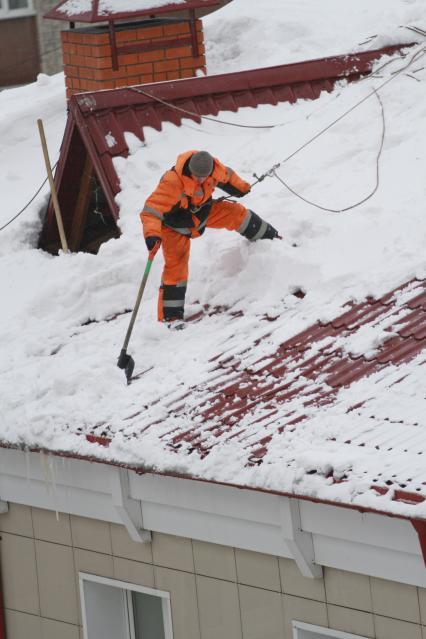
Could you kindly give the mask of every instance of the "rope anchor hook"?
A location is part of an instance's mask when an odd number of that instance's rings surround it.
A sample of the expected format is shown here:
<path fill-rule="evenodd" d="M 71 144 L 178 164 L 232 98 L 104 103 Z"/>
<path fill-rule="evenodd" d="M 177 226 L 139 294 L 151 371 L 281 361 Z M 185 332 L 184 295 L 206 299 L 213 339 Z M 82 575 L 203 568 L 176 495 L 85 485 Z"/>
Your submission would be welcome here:
<path fill-rule="evenodd" d="M 278 164 L 273 165 L 270 169 L 260 176 L 259 176 L 255 173 L 253 173 L 253 177 L 256 178 L 257 182 L 261 182 L 262 181 L 267 177 L 273 177 L 275 173 L 276 169 L 278 169 L 281 165 L 281 163 L 276 163 Z"/>

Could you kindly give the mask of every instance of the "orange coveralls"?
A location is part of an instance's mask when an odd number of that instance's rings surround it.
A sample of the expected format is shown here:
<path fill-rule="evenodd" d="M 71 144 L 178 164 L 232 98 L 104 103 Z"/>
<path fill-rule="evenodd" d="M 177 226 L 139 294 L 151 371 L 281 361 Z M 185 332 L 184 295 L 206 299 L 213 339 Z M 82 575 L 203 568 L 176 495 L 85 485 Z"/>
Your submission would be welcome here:
<path fill-rule="evenodd" d="M 242 196 L 250 191 L 250 185 L 230 169 L 222 164 L 215 157 L 212 174 L 200 185 L 188 169 L 189 160 L 196 151 L 192 150 L 179 155 L 174 166 L 164 174 L 155 190 L 148 198 L 140 215 L 145 237 L 154 236 L 161 238 L 165 264 L 163 272 L 158 302 L 158 320 L 183 319 L 185 298 L 188 276 L 188 266 L 190 250 L 190 239 L 198 237 L 204 232 L 205 228 L 225 228 L 229 230 L 236 230 L 243 234 L 251 218 L 256 215 L 240 204 L 235 202 L 210 200 L 216 185 L 233 196 Z"/>

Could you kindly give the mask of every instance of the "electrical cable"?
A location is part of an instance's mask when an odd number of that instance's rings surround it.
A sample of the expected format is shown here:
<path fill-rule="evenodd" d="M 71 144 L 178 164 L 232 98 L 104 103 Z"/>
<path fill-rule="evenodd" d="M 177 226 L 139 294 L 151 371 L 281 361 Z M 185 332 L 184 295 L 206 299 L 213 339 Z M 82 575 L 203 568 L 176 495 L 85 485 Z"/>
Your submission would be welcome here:
<path fill-rule="evenodd" d="M 208 120 L 213 122 L 241 128 L 258 129 L 270 129 L 285 126 L 289 123 L 281 123 L 270 125 L 248 125 L 230 122 L 209 116 L 199 114 L 177 106 L 172 103 L 168 102 L 141 89 L 134 87 L 129 87 L 133 92 L 139 93 L 172 109 L 197 118 L 199 120 Z"/>
<path fill-rule="evenodd" d="M 40 186 L 37 190 L 32 197 L 22 209 L 5 224 L 4 225 L 0 227 L 0 232 L 3 230 L 22 214 L 35 199 L 42 189 L 48 180 L 47 176 Z M 57 161 L 53 167 L 52 168 L 52 172 L 56 167 L 58 163 Z"/>
<path fill-rule="evenodd" d="M 217 118 L 200 114 L 178 106 L 161 98 L 139 88 L 132 86 L 134 87 L 129 87 L 130 90 L 143 95 L 172 109 L 196 118 L 199 120 L 206 120 L 234 127 L 254 129 L 272 129 L 288 125 L 290 122 L 279 123 L 271 125 L 248 125 L 230 122 Z M 390 60 L 372 74 L 374 76 L 377 72 L 379 70 L 391 62 Z M 402 71 L 412 63 L 410 62 L 407 66 L 403 67 Z M 371 97 L 372 93 L 366 97 Z M 405 57 L 403 53 L 401 57 Z M 365 77 L 371 77 L 371 75 Z M 361 77 L 360 79 L 365 79 Z"/>

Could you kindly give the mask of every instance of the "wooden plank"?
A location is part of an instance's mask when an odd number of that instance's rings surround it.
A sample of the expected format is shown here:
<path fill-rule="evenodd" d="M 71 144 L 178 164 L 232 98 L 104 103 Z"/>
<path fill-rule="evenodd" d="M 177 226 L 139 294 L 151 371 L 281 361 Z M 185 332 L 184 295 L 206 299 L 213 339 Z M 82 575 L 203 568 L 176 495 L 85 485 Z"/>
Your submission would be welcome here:
<path fill-rule="evenodd" d="M 81 179 L 80 181 L 78 197 L 72 221 L 72 225 L 70 243 L 71 251 L 78 251 L 80 246 L 87 218 L 88 208 L 90 196 L 90 192 L 91 180 L 93 172 L 93 164 L 90 158 L 89 154 L 87 154 Z"/>

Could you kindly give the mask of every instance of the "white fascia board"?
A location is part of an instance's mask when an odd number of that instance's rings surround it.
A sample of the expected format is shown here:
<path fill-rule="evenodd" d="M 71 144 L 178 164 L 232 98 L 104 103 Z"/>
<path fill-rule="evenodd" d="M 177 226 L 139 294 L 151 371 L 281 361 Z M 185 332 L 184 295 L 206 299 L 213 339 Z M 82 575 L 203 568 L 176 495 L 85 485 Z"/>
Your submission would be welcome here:
<path fill-rule="evenodd" d="M 347 571 L 400 582 L 421 587 L 426 587 L 426 569 L 422 556 L 407 552 L 397 551 L 382 547 L 369 545 L 332 537 L 326 537 L 319 535 L 313 535 L 315 554 L 316 560 L 323 565 Z M 417 539 L 417 546 L 420 544 Z"/>
<path fill-rule="evenodd" d="M 411 548 L 411 552 L 415 552 L 419 547 L 418 537 L 413 526 L 406 520 L 381 515 L 374 513 L 362 513 L 354 509 L 335 507 L 325 504 L 318 504 L 304 500 L 300 502 L 301 523 L 303 529 L 311 531 L 314 536 L 336 537 L 357 543 L 361 543 L 375 547 L 383 547 L 391 550 L 405 552 Z"/>
<path fill-rule="evenodd" d="M 132 538 L 142 541 L 149 539 L 149 531 L 172 534 L 294 559 L 302 573 L 312 577 L 319 576 L 323 565 L 426 587 L 426 572 L 418 538 L 410 522 L 390 517 L 361 513 L 357 511 L 212 483 L 153 475 L 143 475 L 110 465 L 0 448 L 0 500 L 9 501 L 126 525 Z"/>

